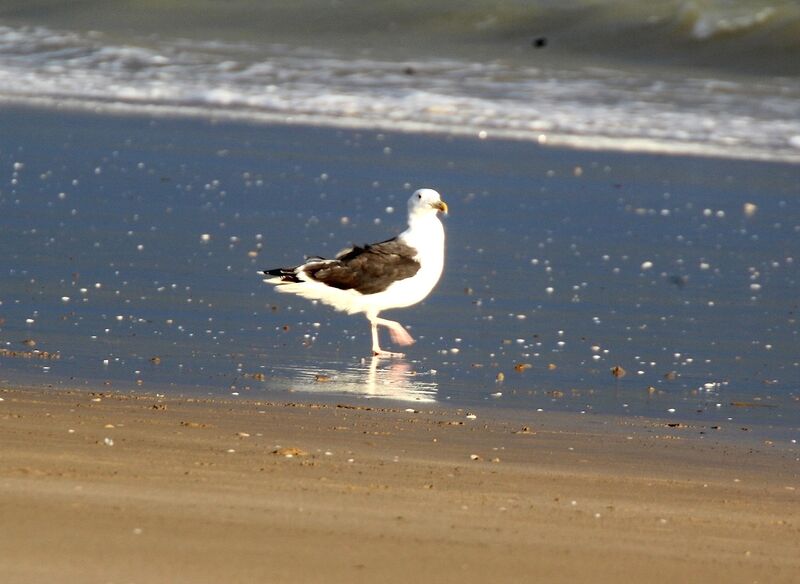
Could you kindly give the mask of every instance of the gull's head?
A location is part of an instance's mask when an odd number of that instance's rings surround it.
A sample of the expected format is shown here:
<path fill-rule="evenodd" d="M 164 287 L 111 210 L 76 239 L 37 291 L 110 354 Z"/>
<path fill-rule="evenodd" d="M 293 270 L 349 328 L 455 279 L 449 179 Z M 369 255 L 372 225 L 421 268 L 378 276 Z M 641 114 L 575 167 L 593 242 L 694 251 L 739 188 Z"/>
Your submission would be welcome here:
<path fill-rule="evenodd" d="M 430 215 L 435 215 L 440 211 L 447 215 L 448 209 L 447 204 L 441 199 L 441 195 L 435 190 L 428 188 L 424 188 L 415 191 L 408 201 L 408 205 L 409 217 L 414 217 Z"/>

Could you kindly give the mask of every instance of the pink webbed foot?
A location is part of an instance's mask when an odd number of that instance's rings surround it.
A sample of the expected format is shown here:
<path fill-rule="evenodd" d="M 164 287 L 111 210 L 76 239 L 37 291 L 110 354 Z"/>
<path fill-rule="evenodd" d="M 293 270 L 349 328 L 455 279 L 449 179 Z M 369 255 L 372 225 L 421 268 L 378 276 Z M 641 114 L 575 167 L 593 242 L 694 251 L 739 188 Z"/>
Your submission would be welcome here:
<path fill-rule="evenodd" d="M 390 336 L 394 342 L 400 345 L 405 346 L 413 344 L 415 340 L 401 325 L 397 325 L 397 327 L 389 327 Z"/>

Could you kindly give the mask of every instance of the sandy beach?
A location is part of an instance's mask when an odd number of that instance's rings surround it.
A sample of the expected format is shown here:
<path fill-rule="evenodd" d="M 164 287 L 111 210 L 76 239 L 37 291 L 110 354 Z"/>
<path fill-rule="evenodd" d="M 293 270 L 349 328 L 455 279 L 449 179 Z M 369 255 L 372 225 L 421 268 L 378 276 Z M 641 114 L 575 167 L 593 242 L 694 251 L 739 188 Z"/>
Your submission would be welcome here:
<path fill-rule="evenodd" d="M 793 582 L 800 568 L 797 454 L 768 443 L 723 442 L 697 434 L 697 428 L 671 427 L 656 422 L 607 418 L 575 424 L 576 416 L 551 414 L 532 427 L 440 407 L 394 408 L 379 405 L 245 402 L 78 391 L 4 388 L 0 393 L 0 516 L 0 578 L 5 583 L 64 582 L 509 582 L 532 581 L 564 582 L 675 581 Z"/>

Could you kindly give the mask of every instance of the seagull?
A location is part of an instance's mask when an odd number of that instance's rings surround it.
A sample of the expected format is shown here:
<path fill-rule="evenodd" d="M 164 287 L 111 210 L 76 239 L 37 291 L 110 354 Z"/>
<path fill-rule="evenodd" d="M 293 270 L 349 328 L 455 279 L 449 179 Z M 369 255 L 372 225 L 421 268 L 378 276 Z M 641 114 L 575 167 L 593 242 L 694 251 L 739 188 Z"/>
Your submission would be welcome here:
<path fill-rule="evenodd" d="M 411 306 L 426 298 L 438 282 L 443 271 L 445 234 L 437 212 L 448 213 L 448 207 L 437 191 L 429 188 L 416 190 L 408 201 L 408 228 L 396 237 L 377 243 L 351 247 L 338 253 L 334 259 L 311 257 L 296 267 L 264 270 L 265 282 L 274 285 L 278 292 L 294 294 L 324 303 L 349 314 L 364 313 L 371 326 L 373 356 L 402 358 L 403 354 L 382 350 L 379 343 L 377 326 L 387 327 L 393 340 L 400 345 L 410 345 L 415 341 L 400 323 L 377 316 L 384 310 Z"/>

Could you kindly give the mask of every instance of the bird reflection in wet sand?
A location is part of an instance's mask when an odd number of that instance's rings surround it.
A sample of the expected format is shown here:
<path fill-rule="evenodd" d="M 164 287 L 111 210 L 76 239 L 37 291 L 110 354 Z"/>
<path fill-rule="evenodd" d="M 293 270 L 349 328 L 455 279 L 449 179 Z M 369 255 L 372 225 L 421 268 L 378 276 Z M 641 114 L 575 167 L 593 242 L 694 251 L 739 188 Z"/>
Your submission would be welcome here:
<path fill-rule="evenodd" d="M 294 380 L 293 386 L 296 390 L 313 393 L 353 394 L 371 398 L 380 398 L 403 401 L 428 402 L 435 402 L 438 388 L 438 384 L 427 375 L 417 373 L 408 362 L 399 358 L 388 362 L 375 356 L 359 365 L 340 369 L 326 368 L 316 368 L 312 371 L 305 369 L 300 370 L 299 378 Z M 381 368 L 380 363 L 389 363 Z"/>

